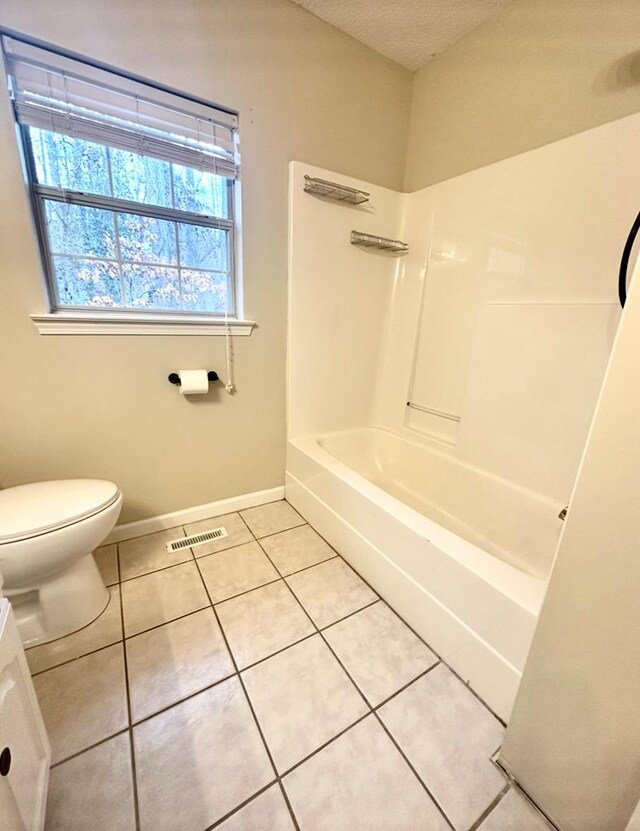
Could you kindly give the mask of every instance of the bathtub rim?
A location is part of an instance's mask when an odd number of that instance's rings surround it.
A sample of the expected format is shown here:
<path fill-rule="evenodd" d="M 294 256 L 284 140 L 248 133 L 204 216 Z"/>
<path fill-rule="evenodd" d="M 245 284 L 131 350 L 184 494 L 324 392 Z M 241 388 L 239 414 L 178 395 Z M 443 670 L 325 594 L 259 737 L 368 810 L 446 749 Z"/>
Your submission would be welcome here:
<path fill-rule="evenodd" d="M 296 438 L 289 438 L 288 444 L 360 492 L 380 508 L 401 522 L 417 535 L 449 556 L 466 569 L 498 591 L 510 597 L 516 604 L 537 617 L 540 611 L 546 590 L 548 579 L 533 576 L 502 560 L 446 528 L 418 511 L 372 482 L 335 457 L 320 444 L 321 439 L 363 431 L 381 431 L 391 435 L 395 439 L 410 443 L 424 451 L 437 453 L 437 450 L 419 442 L 413 442 L 397 432 L 375 425 L 366 426 Z M 455 462 L 448 453 L 439 454 Z M 483 470 L 477 469 L 480 473 L 485 474 Z M 519 487 L 527 493 L 533 493 Z"/>

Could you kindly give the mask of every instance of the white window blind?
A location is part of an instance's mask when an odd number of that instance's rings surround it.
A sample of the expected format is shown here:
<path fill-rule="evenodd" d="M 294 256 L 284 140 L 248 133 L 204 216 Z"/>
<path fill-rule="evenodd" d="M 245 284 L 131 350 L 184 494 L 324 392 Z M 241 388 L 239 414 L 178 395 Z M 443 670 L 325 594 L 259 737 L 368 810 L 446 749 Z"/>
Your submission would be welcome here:
<path fill-rule="evenodd" d="M 22 124 L 66 134 L 76 138 L 100 143 L 233 179 L 237 177 L 239 161 L 236 146 L 237 115 L 233 114 L 136 81 L 4 35 L 2 43 L 17 120 Z"/>

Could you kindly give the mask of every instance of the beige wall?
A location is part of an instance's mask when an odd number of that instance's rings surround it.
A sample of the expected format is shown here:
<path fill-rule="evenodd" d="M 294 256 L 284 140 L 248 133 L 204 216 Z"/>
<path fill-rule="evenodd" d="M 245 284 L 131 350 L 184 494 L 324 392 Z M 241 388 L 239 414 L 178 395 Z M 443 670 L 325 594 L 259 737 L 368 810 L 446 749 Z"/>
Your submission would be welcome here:
<path fill-rule="evenodd" d="M 525 789 L 565 831 L 623 831 L 640 796 L 640 721 L 637 716 L 640 685 L 640 628 L 638 624 L 640 589 L 640 466 L 637 461 L 640 444 L 640 265 L 629 295 L 594 420 L 550 582 L 500 757 Z"/>
<path fill-rule="evenodd" d="M 415 77 L 405 187 L 411 191 L 640 110 L 640 3 L 636 0 L 518 0 L 457 43 L 418 72 Z"/>
<path fill-rule="evenodd" d="M 238 338 L 235 344 L 237 397 L 221 393 L 203 400 L 185 401 L 166 380 L 167 372 L 184 367 L 207 367 L 224 371 L 224 339 L 196 337 L 39 336 L 27 315 L 45 309 L 39 265 L 6 95 L 0 94 L 0 247 L 2 390 L 0 401 L 0 482 L 4 487 L 39 479 L 84 476 L 114 479 L 127 497 L 121 520 L 128 521 L 283 483 L 285 406 L 284 396 L 287 250 L 287 163 L 292 159 L 307 161 L 390 187 L 401 188 L 411 92 L 411 74 L 285 0 L 76 0 L 3 0 L 0 21 L 3 25 L 240 111 L 244 222 L 245 312 L 260 325 L 250 338 Z"/>

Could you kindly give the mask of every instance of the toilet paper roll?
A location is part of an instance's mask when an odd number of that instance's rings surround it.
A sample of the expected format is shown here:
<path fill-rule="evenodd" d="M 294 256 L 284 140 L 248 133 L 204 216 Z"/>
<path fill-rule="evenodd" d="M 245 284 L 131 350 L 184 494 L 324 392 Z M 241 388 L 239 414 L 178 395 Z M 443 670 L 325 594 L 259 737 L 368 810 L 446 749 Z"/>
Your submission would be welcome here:
<path fill-rule="evenodd" d="M 207 370 L 179 370 L 178 373 L 181 382 L 180 387 L 180 395 L 204 394 L 208 392 L 209 384 Z"/>

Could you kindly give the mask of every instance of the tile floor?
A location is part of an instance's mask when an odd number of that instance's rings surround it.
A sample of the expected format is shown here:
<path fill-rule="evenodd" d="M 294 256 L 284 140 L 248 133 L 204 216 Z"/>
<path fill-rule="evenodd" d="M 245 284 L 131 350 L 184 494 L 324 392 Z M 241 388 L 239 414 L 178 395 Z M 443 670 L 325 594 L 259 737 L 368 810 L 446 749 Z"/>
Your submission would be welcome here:
<path fill-rule="evenodd" d="M 547 831 L 549 826 L 507 782 L 490 760 L 503 738 L 499 721 L 287 502 L 281 501 L 100 548 L 94 555 L 110 592 L 110 603 L 99 618 L 80 632 L 26 652 L 54 752 L 46 826 L 48 831 L 285 831 Z M 167 541 L 223 525 L 230 536 L 169 555 Z"/>

